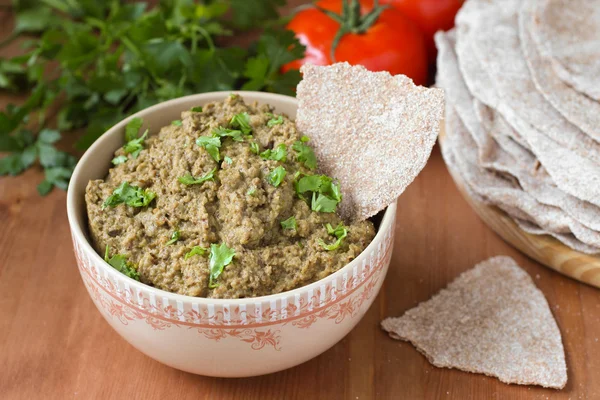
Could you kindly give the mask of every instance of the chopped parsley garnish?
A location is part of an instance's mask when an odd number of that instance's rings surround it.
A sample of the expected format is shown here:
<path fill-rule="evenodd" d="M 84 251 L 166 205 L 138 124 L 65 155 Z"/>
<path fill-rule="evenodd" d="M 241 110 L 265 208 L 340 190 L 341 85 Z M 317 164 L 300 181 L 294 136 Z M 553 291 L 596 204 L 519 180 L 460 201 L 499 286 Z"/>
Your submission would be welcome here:
<path fill-rule="evenodd" d="M 343 239 L 347 237 L 347 233 L 348 233 L 347 229 L 344 225 L 340 223 L 335 229 L 329 223 L 325 225 L 329 235 L 335 236 L 337 239 L 336 241 L 330 244 L 327 244 L 321 239 L 318 240 L 319 244 L 328 251 L 332 251 L 338 249 L 341 244 Z"/>
<path fill-rule="evenodd" d="M 220 127 L 218 127 L 212 131 L 213 137 L 219 137 L 221 138 L 226 137 L 230 137 L 235 141 L 236 141 L 240 142 L 244 140 L 243 137 L 242 133 L 244 133 L 240 130 L 237 130 Z"/>
<path fill-rule="evenodd" d="M 103 204 L 103 208 L 110 207 L 115 207 L 120 204 L 124 203 L 127 205 L 134 207 L 144 207 L 150 204 L 150 202 L 157 196 L 154 192 L 131 185 L 127 182 L 123 182 L 119 187 L 115 189 L 111 195 L 107 198 Z"/>
<path fill-rule="evenodd" d="M 296 220 L 294 216 L 292 216 L 287 219 L 280 222 L 281 226 L 283 229 L 292 230 L 296 230 L 297 228 Z"/>
<path fill-rule="evenodd" d="M 235 130 L 222 127 L 220 127 L 213 129 L 212 136 L 201 136 L 196 139 L 196 144 L 206 149 L 213 159 L 218 163 L 221 159 L 219 149 L 221 147 L 222 141 L 221 143 L 222 138 L 231 137 L 235 141 L 240 142 L 244 140 L 243 133 L 241 130 Z"/>
<path fill-rule="evenodd" d="M 223 271 L 225 267 L 231 263 L 235 254 L 235 250 L 229 247 L 224 243 L 220 244 L 222 245 L 211 244 L 210 252 L 209 271 L 210 269 L 209 282 L 209 288 L 214 288 L 219 285 L 215 282 Z"/>
<path fill-rule="evenodd" d="M 268 128 L 269 127 L 272 127 L 276 125 L 279 125 L 283 123 L 283 117 L 284 116 L 280 115 L 276 117 L 272 114 L 270 114 L 271 118 L 267 123 Z"/>
<path fill-rule="evenodd" d="M 198 246 L 193 246 L 193 247 L 189 252 L 185 254 L 184 259 L 186 260 L 191 257 L 195 255 L 198 255 L 205 256 L 209 249 Z"/>
<path fill-rule="evenodd" d="M 112 161 L 111 161 L 113 165 L 117 165 L 125 162 L 128 160 L 127 156 L 123 155 L 119 156 L 118 156 L 112 159 Z"/>
<path fill-rule="evenodd" d="M 240 129 L 243 133 L 247 135 L 252 132 L 252 128 L 250 124 L 250 118 L 247 112 L 243 112 L 235 115 L 232 118 L 229 125 L 234 128 Z"/>
<path fill-rule="evenodd" d="M 202 112 L 203 110 L 204 109 L 200 106 L 195 106 L 197 107 L 192 107 L 191 110 L 193 112 Z"/>
<path fill-rule="evenodd" d="M 170 237 L 170 239 L 165 245 L 167 246 L 173 244 L 179 240 L 180 236 L 180 231 L 178 230 L 174 230 L 176 231 L 173 231 Z"/>
<path fill-rule="evenodd" d="M 182 126 L 182 121 L 180 120 L 173 120 L 171 123 L 171 125 L 176 126 Z"/>
<path fill-rule="evenodd" d="M 255 154 L 259 154 L 260 150 L 258 143 L 254 142 L 251 142 L 250 144 L 250 148 L 253 153 Z"/>
<path fill-rule="evenodd" d="M 232 160 L 230 157 L 226 156 L 225 155 L 224 160 L 226 163 L 231 165 L 233 161 Z"/>
<path fill-rule="evenodd" d="M 311 170 L 314 170 L 317 166 L 317 160 L 315 155 L 311 147 L 304 143 L 309 140 L 306 136 L 302 136 L 301 140 L 295 142 L 292 147 L 297 154 L 297 161 L 302 163 Z"/>
<path fill-rule="evenodd" d="M 143 119 L 135 117 L 125 126 L 125 139 L 126 143 L 123 147 L 125 154 L 131 154 L 133 158 L 137 158 L 139 154 L 144 147 L 144 142 L 148 133 L 148 129 L 141 135 L 143 136 L 138 137 L 138 133 L 143 123 Z M 118 156 L 120 157 L 115 157 L 112 161 L 114 165 L 127 161 L 126 156 Z"/>
<path fill-rule="evenodd" d="M 260 157 L 266 160 L 272 160 L 285 162 L 287 158 L 287 147 L 285 144 L 281 144 L 274 149 L 268 149 L 260 153 Z"/>
<path fill-rule="evenodd" d="M 205 182 L 209 180 L 214 180 L 214 173 L 216 172 L 217 168 L 213 168 L 213 169 L 205 174 L 201 177 L 197 178 L 194 177 L 190 174 L 189 173 L 181 177 L 178 177 L 178 181 L 183 184 L 188 185 L 200 184 Z"/>
<path fill-rule="evenodd" d="M 196 140 L 196 145 L 203 147 L 216 162 L 220 162 L 220 154 L 219 149 L 221 146 L 221 141 L 219 137 L 200 136 Z"/>
<path fill-rule="evenodd" d="M 277 187 L 282 183 L 287 173 L 287 171 L 281 166 L 276 167 L 271 173 L 268 174 L 266 178 L 269 183 L 274 186 Z"/>
<path fill-rule="evenodd" d="M 109 257 L 109 246 L 107 245 L 105 250 L 105 254 L 104 259 L 109 265 L 118 271 L 131 278 L 139 281 L 139 275 L 135 268 L 133 264 L 129 263 L 126 255 L 119 254 Z"/>
<path fill-rule="evenodd" d="M 254 187 L 250 188 L 247 192 L 247 195 L 252 196 L 254 196 L 256 192 L 256 188 Z"/>
<path fill-rule="evenodd" d="M 306 175 L 299 179 L 295 184 L 296 193 L 301 198 L 308 202 L 309 197 L 311 200 L 310 204 L 313 211 L 331 213 L 335 212 L 337 205 L 342 200 L 339 184 L 335 183 L 331 178 L 325 175 Z"/>

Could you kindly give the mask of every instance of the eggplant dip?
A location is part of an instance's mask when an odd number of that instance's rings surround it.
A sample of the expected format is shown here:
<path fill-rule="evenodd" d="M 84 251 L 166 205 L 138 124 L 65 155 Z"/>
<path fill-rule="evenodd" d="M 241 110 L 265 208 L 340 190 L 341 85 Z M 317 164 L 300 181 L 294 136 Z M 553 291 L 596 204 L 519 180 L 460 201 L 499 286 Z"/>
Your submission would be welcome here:
<path fill-rule="evenodd" d="M 157 288 L 184 295 L 212 298 L 245 298 L 272 294 L 294 289 L 321 279 L 343 267 L 360 254 L 375 237 L 373 222 L 363 221 L 345 225 L 335 210 L 341 198 L 339 185 L 330 177 L 316 173 L 317 163 L 308 138 L 296 129 L 295 123 L 283 115 L 275 115 L 269 105 L 246 105 L 240 96 L 231 95 L 225 101 L 192 108 L 152 137 L 140 130 L 144 122 L 137 117 L 126 126 L 125 145 L 116 152 L 112 167 L 104 180 L 91 180 L 85 190 L 89 228 L 94 247 L 110 265 L 130 277 Z"/>

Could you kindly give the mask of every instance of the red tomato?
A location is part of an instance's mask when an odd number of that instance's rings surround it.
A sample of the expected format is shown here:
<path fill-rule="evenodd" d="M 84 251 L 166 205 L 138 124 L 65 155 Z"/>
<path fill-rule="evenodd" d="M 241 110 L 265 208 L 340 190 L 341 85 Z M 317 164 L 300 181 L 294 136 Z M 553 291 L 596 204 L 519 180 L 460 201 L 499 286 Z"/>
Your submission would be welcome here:
<path fill-rule="evenodd" d="M 435 58 L 437 53 L 433 38 L 434 34 L 439 30 L 450 30 L 454 25 L 455 16 L 465 0 L 380 0 L 384 4 L 390 4 L 403 13 L 418 25 L 418 26 L 425 35 L 427 49 L 430 61 L 435 63 Z"/>
<path fill-rule="evenodd" d="M 363 32 L 350 32 L 343 35 L 335 51 L 335 62 L 346 61 L 353 65 L 361 64 L 371 71 L 389 71 L 392 75 L 401 74 L 409 76 L 416 84 L 423 85 L 427 79 L 427 58 L 424 37 L 416 25 L 400 12 L 391 7 L 382 11 L 376 20 Z M 285 65 L 283 70 L 298 69 L 302 64 L 328 65 L 333 63 L 330 54 L 333 41 L 341 24 L 317 8 L 309 8 L 297 13 L 286 27 L 295 32 L 300 42 L 306 46 L 305 58 Z M 321 0 L 315 5 L 341 15 L 343 0 Z M 373 0 L 360 0 L 361 15 L 364 16 L 373 9 Z"/>

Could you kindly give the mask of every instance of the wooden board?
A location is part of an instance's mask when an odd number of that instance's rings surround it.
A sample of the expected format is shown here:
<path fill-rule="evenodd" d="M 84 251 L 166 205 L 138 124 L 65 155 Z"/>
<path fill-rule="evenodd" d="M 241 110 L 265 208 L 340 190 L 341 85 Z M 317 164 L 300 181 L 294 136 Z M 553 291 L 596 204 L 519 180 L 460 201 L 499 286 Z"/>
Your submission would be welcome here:
<path fill-rule="evenodd" d="M 550 235 L 534 235 L 521 230 L 509 215 L 495 206 L 491 206 L 470 197 L 464 183 L 459 175 L 450 171 L 452 177 L 462 195 L 481 219 L 503 239 L 521 251 L 542 264 L 572 278 L 591 285 L 600 288 L 600 257 L 586 254 L 573 250 Z M 442 146 L 446 135 L 452 133 L 447 133 L 442 129 L 439 138 L 440 147 Z"/>

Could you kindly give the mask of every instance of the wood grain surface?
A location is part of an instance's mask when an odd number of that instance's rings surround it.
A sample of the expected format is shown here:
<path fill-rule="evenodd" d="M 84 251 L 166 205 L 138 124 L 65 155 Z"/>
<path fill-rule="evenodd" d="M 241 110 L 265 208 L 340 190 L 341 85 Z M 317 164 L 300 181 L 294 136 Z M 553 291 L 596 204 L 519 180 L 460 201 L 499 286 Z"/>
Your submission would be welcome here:
<path fill-rule="evenodd" d="M 302 365 L 276 374 L 247 379 L 220 379 L 197 376 L 175 370 L 155 362 L 130 346 L 111 329 L 91 302 L 77 272 L 67 221 L 64 192 L 54 191 L 44 199 L 38 196 L 35 186 L 43 178 L 40 169 L 33 169 L 20 177 L 0 177 L 0 399 L 106 399 L 129 398 L 152 399 L 543 399 L 600 399 L 600 291 L 544 267 L 510 247 L 482 222 L 459 194 L 436 148 L 424 171 L 399 199 L 395 248 L 389 272 L 380 294 L 364 318 L 348 336 L 322 355 Z M 390 339 L 379 327 L 379 321 L 388 316 L 396 316 L 430 297 L 460 273 L 487 257 L 502 254 L 512 256 L 529 273 L 548 299 L 563 335 L 569 371 L 569 382 L 564 390 L 558 391 L 534 387 L 506 385 L 493 378 L 452 370 L 435 368 L 409 344 Z M 0 107 L 14 99 L 2 95 Z M 0 37 L 11 27 L 2 23 Z"/>

